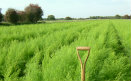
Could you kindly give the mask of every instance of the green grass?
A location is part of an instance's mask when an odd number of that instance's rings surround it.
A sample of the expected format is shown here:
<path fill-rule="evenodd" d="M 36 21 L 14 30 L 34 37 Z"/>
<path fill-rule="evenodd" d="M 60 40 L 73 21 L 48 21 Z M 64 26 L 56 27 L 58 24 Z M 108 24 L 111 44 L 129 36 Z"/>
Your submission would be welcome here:
<path fill-rule="evenodd" d="M 39 24 L 22 25 L 10 26 L 0 26 L 0 81 L 80 81 L 81 79 L 81 70 L 80 63 L 77 57 L 76 52 L 76 47 L 79 46 L 90 46 L 91 50 L 89 58 L 86 65 L 86 81 L 130 81 L 131 79 L 131 64 L 130 59 L 131 55 L 131 30 L 131 21 L 127 20 L 89 20 L 91 21 L 68 22 L 63 22 Z M 82 60 L 84 60 L 87 55 L 85 52 L 80 52 Z"/>

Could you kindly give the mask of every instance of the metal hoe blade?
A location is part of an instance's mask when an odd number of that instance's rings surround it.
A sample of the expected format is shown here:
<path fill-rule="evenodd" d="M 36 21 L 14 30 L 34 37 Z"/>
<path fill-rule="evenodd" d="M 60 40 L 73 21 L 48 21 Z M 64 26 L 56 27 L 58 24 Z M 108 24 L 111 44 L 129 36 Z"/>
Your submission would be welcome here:
<path fill-rule="evenodd" d="M 78 47 L 76 48 L 77 52 L 77 54 L 79 61 L 80 59 L 81 67 L 81 81 L 85 81 L 85 69 L 86 63 L 90 53 L 90 47 Z M 79 50 L 87 50 L 88 52 L 88 54 L 84 63 L 85 64 L 83 64 L 79 54 Z"/>

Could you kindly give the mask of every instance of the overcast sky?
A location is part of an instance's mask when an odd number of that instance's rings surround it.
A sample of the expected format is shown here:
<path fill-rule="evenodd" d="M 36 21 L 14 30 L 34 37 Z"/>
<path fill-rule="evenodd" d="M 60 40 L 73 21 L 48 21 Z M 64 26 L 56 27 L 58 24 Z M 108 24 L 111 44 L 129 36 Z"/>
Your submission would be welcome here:
<path fill-rule="evenodd" d="M 20 10 L 25 10 L 23 9 L 31 3 L 36 4 L 37 4 L 42 7 L 42 8 L 44 11 L 44 17 L 46 17 L 51 14 L 55 15 L 58 18 L 69 16 L 72 17 L 76 17 L 78 18 L 83 17 L 85 18 L 91 16 L 112 16 L 118 14 L 123 15 L 127 14 L 131 14 L 131 0 L 0 0 L 0 8 L 2 8 L 2 13 L 4 14 L 8 8 L 14 8 Z"/>

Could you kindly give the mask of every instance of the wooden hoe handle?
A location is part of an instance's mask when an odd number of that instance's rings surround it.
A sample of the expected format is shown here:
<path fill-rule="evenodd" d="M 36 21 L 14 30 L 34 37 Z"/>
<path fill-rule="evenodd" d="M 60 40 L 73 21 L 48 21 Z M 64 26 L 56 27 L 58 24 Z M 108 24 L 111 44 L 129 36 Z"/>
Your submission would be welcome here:
<path fill-rule="evenodd" d="M 80 61 L 81 65 L 81 81 L 85 81 L 85 69 L 86 63 L 90 53 L 90 47 L 78 47 L 76 48 L 77 52 L 77 55 Z M 88 54 L 84 63 L 85 64 L 83 64 L 79 54 L 79 50 L 87 50 L 88 52 Z"/>

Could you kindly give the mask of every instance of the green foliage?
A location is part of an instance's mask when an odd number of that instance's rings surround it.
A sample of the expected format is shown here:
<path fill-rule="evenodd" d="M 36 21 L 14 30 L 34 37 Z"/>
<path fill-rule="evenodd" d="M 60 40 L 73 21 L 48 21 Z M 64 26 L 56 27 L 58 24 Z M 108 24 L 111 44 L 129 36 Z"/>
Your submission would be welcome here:
<path fill-rule="evenodd" d="M 42 7 L 40 7 L 36 4 L 30 4 L 30 5 L 26 7 L 24 11 L 17 11 L 14 9 L 9 8 L 6 12 L 5 16 L 5 20 L 8 22 L 15 24 L 18 22 L 19 23 L 37 23 L 37 21 L 42 19 L 43 12 L 41 8 Z M 0 14 L 0 22 L 2 18 L 1 16 L 1 12 Z"/>
<path fill-rule="evenodd" d="M 47 20 L 55 20 L 55 16 L 53 15 L 48 15 Z"/>
<path fill-rule="evenodd" d="M 40 7 L 36 4 L 31 4 L 25 8 L 25 11 L 27 19 L 28 22 L 35 23 L 42 18 L 43 12 L 41 8 L 42 7 Z"/>
<path fill-rule="evenodd" d="M 121 16 L 117 14 L 115 17 L 117 18 L 115 19 L 120 19 L 121 17 Z"/>
<path fill-rule="evenodd" d="M 18 22 L 21 23 L 26 23 L 27 21 L 27 17 L 25 12 L 23 11 L 17 11 L 18 17 Z"/>
<path fill-rule="evenodd" d="M 130 58 L 131 48 L 130 43 L 131 45 L 131 37 L 130 39 L 131 32 L 128 30 L 131 30 L 130 25 L 131 27 L 131 22 L 127 20 L 90 20 L 92 21 L 74 22 L 52 23 L 29 25 L 20 25 L 9 27 L 0 26 L 0 30 L 0 81 L 80 81 L 81 79 L 81 66 L 76 54 L 76 47 L 79 46 L 90 46 L 91 50 L 89 58 L 86 65 L 86 81 L 129 81 L 131 80 L 130 75 L 131 77 L 131 67 Z M 86 56 L 87 56 L 87 52 L 82 52 L 81 50 L 80 55 L 81 59 L 82 57 L 82 61 L 84 61 Z"/>
<path fill-rule="evenodd" d="M 70 17 L 66 17 L 65 20 L 72 20 L 72 18 Z"/>
<path fill-rule="evenodd" d="M 18 22 L 18 15 L 15 9 L 13 9 L 9 8 L 6 12 L 5 16 L 5 20 L 8 22 L 15 24 Z"/>
<path fill-rule="evenodd" d="M 1 12 L 0 13 L 0 22 L 2 22 L 3 18 L 3 16 Z"/>

